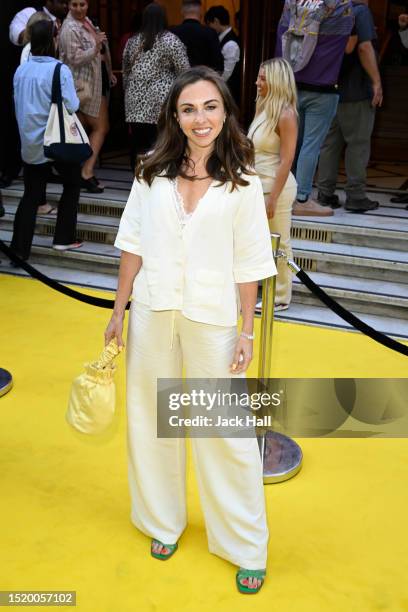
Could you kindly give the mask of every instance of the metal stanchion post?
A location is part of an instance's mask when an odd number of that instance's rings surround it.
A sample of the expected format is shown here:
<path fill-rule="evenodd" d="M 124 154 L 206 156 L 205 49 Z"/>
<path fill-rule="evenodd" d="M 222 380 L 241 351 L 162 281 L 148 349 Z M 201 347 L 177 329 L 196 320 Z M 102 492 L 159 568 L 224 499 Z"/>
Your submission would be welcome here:
<path fill-rule="evenodd" d="M 13 385 L 12 377 L 10 373 L 7 370 L 0 368 L 0 397 L 4 395 L 9 391 L 10 391 Z"/>
<path fill-rule="evenodd" d="M 266 429 L 258 428 L 258 443 L 263 464 L 263 478 L 265 484 L 277 483 L 290 479 L 302 468 L 302 451 L 298 444 L 288 436 Z M 258 377 L 261 385 L 266 385 L 270 373 L 272 354 L 272 348 L 274 313 L 274 303 L 276 287 L 276 276 L 263 280 L 262 297 L 261 335 L 259 352 Z M 276 259 L 279 248 L 280 234 L 271 234 L 273 252 Z"/>

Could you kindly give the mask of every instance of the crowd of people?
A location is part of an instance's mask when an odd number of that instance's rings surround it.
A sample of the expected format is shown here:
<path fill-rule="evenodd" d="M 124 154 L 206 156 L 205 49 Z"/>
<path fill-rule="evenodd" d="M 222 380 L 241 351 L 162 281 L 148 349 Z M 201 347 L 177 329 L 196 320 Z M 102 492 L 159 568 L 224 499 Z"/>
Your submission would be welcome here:
<path fill-rule="evenodd" d="M 347 212 L 362 213 L 378 208 L 378 202 L 368 199 L 366 191 L 366 174 L 376 110 L 382 103 L 382 87 L 377 57 L 376 32 L 367 0 L 286 0 L 278 27 L 275 59 L 263 62 L 258 73 L 255 115 L 248 132 L 255 150 L 255 168 L 261 179 L 271 231 L 281 234 L 281 248 L 291 257 L 290 234 L 292 216 L 331 216 L 342 204 Z M 67 224 L 71 229 L 61 234 L 63 210 L 77 208 L 80 188 L 92 193 L 101 193 L 105 188 L 95 176 L 94 168 L 109 129 L 109 96 L 111 88 L 117 86 L 107 37 L 89 17 L 87 0 L 46 0 L 40 11 L 28 6 L 15 14 L 9 26 L 10 41 L 21 50 L 20 66 L 14 76 L 14 102 L 21 142 L 25 190 L 16 218 L 12 245 L 25 260 L 29 255 L 36 213 L 57 215 L 56 248 L 80 248 L 71 219 Z M 240 82 L 242 55 L 239 38 L 232 27 L 229 11 L 222 5 L 210 7 L 204 15 L 201 0 L 183 0 L 181 24 L 169 29 L 164 8 L 156 1 L 148 4 L 141 17 L 132 20 L 132 31 L 124 35 L 120 45 L 125 118 L 129 136 L 130 164 L 133 172 L 139 156 L 154 149 L 158 134 L 157 127 L 164 103 L 176 78 L 190 67 L 205 65 L 218 73 L 227 84 L 239 109 L 242 86 Z M 42 150 L 42 138 L 51 98 L 52 73 L 58 60 L 64 63 L 63 84 L 68 87 L 68 71 L 72 80 L 78 104 L 66 99 L 67 108 L 75 112 L 88 133 L 93 155 L 77 169 L 70 168 L 68 184 L 66 168 L 57 168 L 64 190 L 59 208 L 46 203 L 46 182 L 56 177 Z M 280 266 L 276 302 L 277 309 L 288 308 L 291 298 L 291 278 L 284 265 Z M 339 165 L 344 151 L 346 179 L 344 204 L 335 192 Z M 399 19 L 401 41 L 407 47 L 408 17 L 404 13 Z M 20 168 L 15 164 L 14 173 L 4 166 L 0 184 L 8 186 Z M 317 180 L 317 198 L 312 197 L 315 176 Z M 396 196 L 394 201 L 404 203 L 407 196 Z M 52 38 L 52 44 L 44 41 L 47 32 Z M 34 112 L 37 118 L 34 122 L 28 119 Z M 42 123 L 38 125 L 40 107 Z"/>

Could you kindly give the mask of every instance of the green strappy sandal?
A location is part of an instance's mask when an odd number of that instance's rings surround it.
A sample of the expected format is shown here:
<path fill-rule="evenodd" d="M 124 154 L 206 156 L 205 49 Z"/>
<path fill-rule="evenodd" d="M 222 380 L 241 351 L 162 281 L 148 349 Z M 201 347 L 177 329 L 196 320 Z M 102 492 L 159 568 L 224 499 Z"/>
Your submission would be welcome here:
<path fill-rule="evenodd" d="M 236 581 L 238 590 L 242 593 L 247 594 L 254 594 L 259 592 L 263 585 L 266 574 L 266 570 L 251 570 L 240 568 L 236 575 Z M 255 578 L 261 581 L 261 584 L 255 588 L 251 588 L 242 584 L 240 581 L 248 578 Z"/>
<path fill-rule="evenodd" d="M 151 555 L 155 558 L 161 560 L 166 560 L 168 559 L 174 554 L 178 547 L 178 543 L 170 545 L 171 544 L 164 544 L 161 542 L 155 539 L 153 539 L 151 543 L 151 544 L 153 548 L 153 544 L 160 544 L 165 547 L 169 550 L 169 552 L 165 554 L 152 552 L 154 551 L 151 547 Z"/>

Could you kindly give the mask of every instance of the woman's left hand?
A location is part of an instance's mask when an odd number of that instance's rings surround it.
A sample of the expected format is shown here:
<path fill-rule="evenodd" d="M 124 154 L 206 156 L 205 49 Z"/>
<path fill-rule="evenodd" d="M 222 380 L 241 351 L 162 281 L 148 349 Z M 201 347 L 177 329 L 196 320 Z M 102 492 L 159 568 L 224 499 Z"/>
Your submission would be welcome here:
<path fill-rule="evenodd" d="M 253 353 L 253 340 L 250 340 L 242 336 L 241 335 L 238 339 L 235 349 L 233 360 L 233 362 L 230 367 L 231 373 L 235 374 L 239 374 L 246 371 L 252 359 Z"/>
<path fill-rule="evenodd" d="M 110 85 L 111 87 L 115 87 L 117 84 L 117 77 L 113 74 L 112 73 L 110 80 Z"/>

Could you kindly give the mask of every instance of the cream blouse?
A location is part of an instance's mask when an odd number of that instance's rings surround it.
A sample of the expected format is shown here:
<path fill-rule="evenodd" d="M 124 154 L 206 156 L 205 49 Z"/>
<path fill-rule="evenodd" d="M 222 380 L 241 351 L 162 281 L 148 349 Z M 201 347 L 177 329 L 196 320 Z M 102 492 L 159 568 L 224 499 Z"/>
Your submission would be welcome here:
<path fill-rule="evenodd" d="M 260 280 L 276 274 L 261 183 L 257 175 L 244 175 L 250 184 L 244 188 L 240 186 L 231 193 L 229 184 L 221 186 L 214 180 L 186 224 L 181 223 L 174 200 L 174 183 L 165 177 L 156 177 L 150 187 L 144 182 L 135 180 L 121 220 L 115 246 L 123 251 L 139 255 L 143 258 L 143 264 L 133 284 L 133 299 L 148 306 L 153 310 L 179 310 L 188 318 L 194 321 L 223 326 L 232 326 L 237 323 L 240 307 L 238 289 L 236 284 Z"/>

